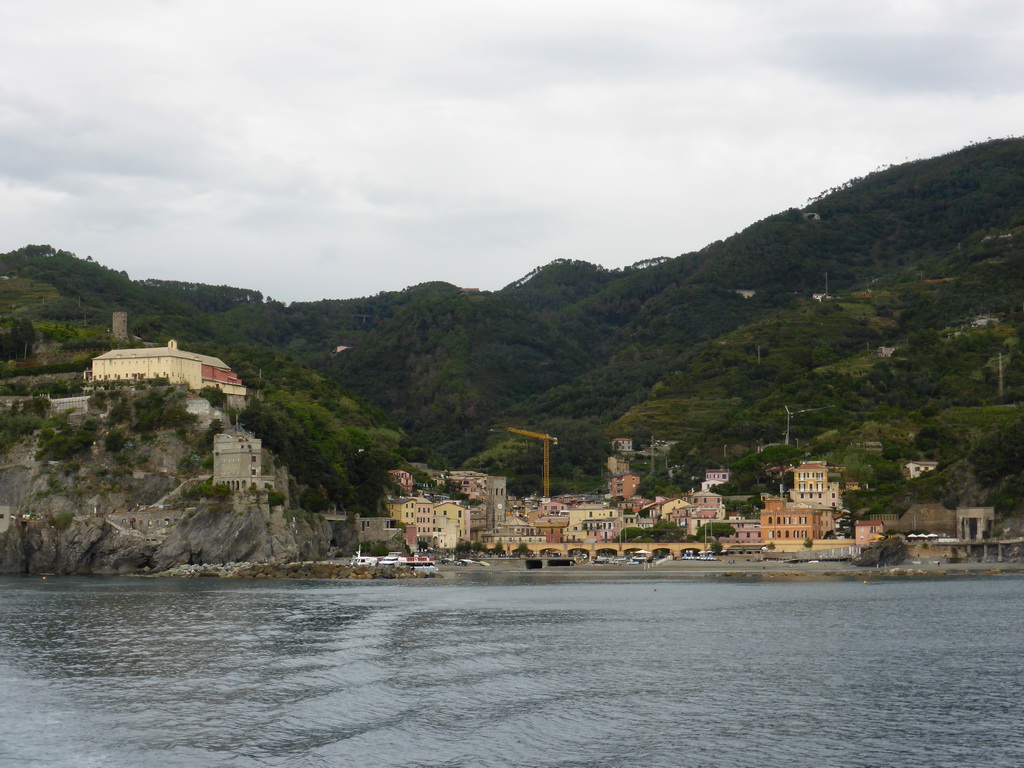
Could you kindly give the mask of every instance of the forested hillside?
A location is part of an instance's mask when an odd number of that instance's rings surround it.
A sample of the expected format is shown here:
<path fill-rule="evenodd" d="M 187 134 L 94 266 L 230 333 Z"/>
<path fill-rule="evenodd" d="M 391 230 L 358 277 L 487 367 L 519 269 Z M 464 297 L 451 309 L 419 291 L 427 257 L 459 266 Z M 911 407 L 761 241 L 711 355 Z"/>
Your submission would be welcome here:
<path fill-rule="evenodd" d="M 677 441 L 670 460 L 646 484 L 671 490 L 713 461 L 733 464 L 748 487 L 765 485 L 764 462 L 752 456 L 759 445 L 784 442 L 788 408 L 791 443 L 781 454 L 810 449 L 850 468 L 874 491 L 885 484 L 890 490 L 864 503 L 902 503 L 915 494 L 977 500 L 996 493 L 1004 510 L 1019 502 L 1012 482 L 992 479 L 1001 471 L 990 441 L 1011 445 L 1024 372 L 1018 351 L 1024 296 L 1020 240 L 1024 216 L 1024 140 L 1010 139 L 977 144 L 944 156 L 887 168 L 822 193 L 802 209 L 780 212 L 698 252 L 611 270 L 567 258 L 539 268 L 502 290 L 485 294 L 435 282 L 358 299 L 285 304 L 245 288 L 150 280 L 141 281 L 46 246 L 32 246 L 0 257 L 0 309 L 7 327 L 2 350 L 15 363 L 33 336 L 54 341 L 64 355 L 33 363 L 81 368 L 105 344 L 110 311 L 128 311 L 132 333 L 146 343 L 177 339 L 243 361 L 247 384 L 262 376 L 284 404 L 293 370 L 318 370 L 342 385 L 358 412 L 337 415 L 333 392 L 310 380 L 302 385 L 307 411 L 291 426 L 273 425 L 283 445 L 298 446 L 318 407 L 406 458 L 510 473 L 514 491 L 534 490 L 540 446 L 504 431 L 510 425 L 558 434 L 556 488 L 596 486 L 608 436 Z M 910 489 L 894 475 L 899 460 L 928 454 L 956 467 Z M 350 466 L 344 480 L 318 468 L 309 462 L 326 499 L 355 499 L 365 478 Z M 338 455 L 325 443 L 292 448 L 293 456 L 328 455 L 333 465 L 359 460 L 360 436 Z M 271 414 L 258 408 L 247 417 L 269 429 Z M 891 357 L 878 357 L 877 347 L 895 347 Z M 275 363 L 252 362 L 273 350 Z"/>

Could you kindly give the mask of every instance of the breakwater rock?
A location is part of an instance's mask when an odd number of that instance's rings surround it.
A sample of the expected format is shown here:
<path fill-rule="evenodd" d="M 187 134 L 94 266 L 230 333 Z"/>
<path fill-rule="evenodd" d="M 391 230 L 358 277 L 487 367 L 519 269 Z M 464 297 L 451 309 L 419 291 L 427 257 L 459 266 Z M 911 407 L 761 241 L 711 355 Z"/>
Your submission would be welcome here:
<path fill-rule="evenodd" d="M 284 563 L 272 562 L 232 562 L 220 564 L 182 564 L 154 574 L 158 577 L 179 577 L 194 578 L 201 577 L 251 579 L 385 579 L 444 578 L 441 574 L 427 573 L 406 567 L 386 566 L 369 567 L 364 565 L 354 566 L 332 562 L 305 561 Z"/>

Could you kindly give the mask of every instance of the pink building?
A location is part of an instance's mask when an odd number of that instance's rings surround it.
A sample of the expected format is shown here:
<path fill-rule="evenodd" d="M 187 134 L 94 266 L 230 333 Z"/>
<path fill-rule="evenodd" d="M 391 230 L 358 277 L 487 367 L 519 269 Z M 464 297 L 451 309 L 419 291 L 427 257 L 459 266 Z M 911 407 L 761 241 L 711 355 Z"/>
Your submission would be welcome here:
<path fill-rule="evenodd" d="M 885 522 L 878 520 L 861 520 L 854 523 L 854 536 L 856 545 L 862 547 L 867 546 L 872 543 L 875 539 L 883 535 L 885 528 Z"/>
<path fill-rule="evenodd" d="M 759 546 L 763 543 L 761 535 L 761 524 L 760 519 L 734 518 L 723 521 L 735 529 L 736 533 L 730 536 L 723 536 L 719 540 L 725 547 L 746 546 Z"/>
<path fill-rule="evenodd" d="M 705 475 L 705 479 L 701 485 L 701 491 L 706 492 L 718 485 L 730 482 L 730 469 L 715 469 L 713 470 L 706 470 Z"/>

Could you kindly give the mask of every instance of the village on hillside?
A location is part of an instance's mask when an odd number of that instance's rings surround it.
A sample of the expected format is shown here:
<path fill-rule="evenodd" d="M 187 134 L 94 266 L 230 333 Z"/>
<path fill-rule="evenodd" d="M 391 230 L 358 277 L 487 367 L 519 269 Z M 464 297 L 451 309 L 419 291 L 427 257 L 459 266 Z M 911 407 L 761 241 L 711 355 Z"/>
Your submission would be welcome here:
<path fill-rule="evenodd" d="M 684 558 L 746 555 L 847 559 L 893 531 L 934 543 L 988 540 L 993 534 L 994 508 L 968 507 L 949 510 L 938 504 L 914 504 L 906 512 L 855 520 L 842 503 L 842 469 L 813 460 L 774 469 L 781 483 L 790 478 L 790 487 L 781 495 L 760 495 L 760 507 L 747 514 L 730 513 L 730 502 L 748 501 L 749 496 L 722 496 L 713 489 L 730 481 L 729 469 L 708 469 L 699 487 L 678 497 L 647 499 L 636 494 L 642 478 L 629 470 L 628 455 L 633 453 L 632 440 L 621 438 L 611 441 L 615 452 L 607 461 L 607 483 L 604 494 L 517 498 L 507 495 L 505 478 L 472 471 L 433 472 L 419 467 L 431 479 L 432 488 L 417 488 L 411 471 L 400 469 L 390 471 L 399 495 L 388 500 L 388 518 L 359 520 L 359 540 L 368 543 L 399 538 L 412 551 L 450 552 L 460 548 L 505 555 L 572 556 L 589 558 L 628 557 L 640 552 L 653 558 Z M 904 465 L 909 478 L 934 469 L 936 462 L 916 461 Z"/>

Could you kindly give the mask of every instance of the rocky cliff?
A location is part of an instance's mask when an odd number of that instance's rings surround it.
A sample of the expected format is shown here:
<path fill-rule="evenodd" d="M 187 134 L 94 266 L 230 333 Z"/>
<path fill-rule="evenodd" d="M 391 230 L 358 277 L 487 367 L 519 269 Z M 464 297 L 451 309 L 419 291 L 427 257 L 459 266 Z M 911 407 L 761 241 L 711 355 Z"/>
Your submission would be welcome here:
<path fill-rule="evenodd" d="M 16 523 L 0 537 L 0 573 L 121 574 L 164 570 L 178 565 L 238 562 L 286 562 L 327 558 L 338 546 L 348 548 L 347 525 L 334 526 L 320 516 L 300 513 L 286 514 L 280 509 L 273 511 L 241 493 L 233 499 L 213 504 L 202 503 L 182 519 L 161 543 L 150 541 L 139 531 L 121 529 L 102 518 L 78 517 L 59 524 L 52 518 L 40 523 Z"/>

